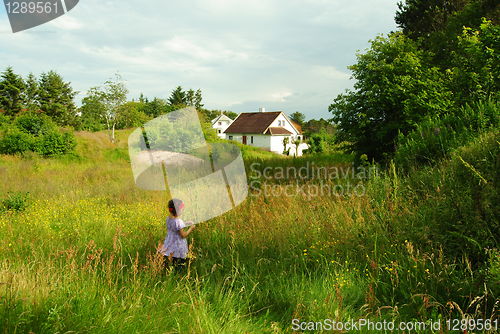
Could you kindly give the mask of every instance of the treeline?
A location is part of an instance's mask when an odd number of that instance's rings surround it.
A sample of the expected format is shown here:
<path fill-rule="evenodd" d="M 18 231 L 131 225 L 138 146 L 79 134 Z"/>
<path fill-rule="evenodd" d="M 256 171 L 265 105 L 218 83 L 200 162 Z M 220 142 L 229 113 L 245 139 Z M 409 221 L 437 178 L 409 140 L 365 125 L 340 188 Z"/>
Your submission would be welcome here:
<path fill-rule="evenodd" d="M 417 159 L 423 162 L 435 160 L 433 154 L 425 152 L 427 140 L 432 142 L 441 135 L 454 136 L 452 126 L 455 119 L 459 123 L 473 119 L 484 128 L 495 126 L 495 117 L 483 116 L 478 112 L 472 117 L 469 110 L 492 110 L 479 105 L 489 102 L 494 104 L 492 113 L 499 113 L 495 103 L 499 97 L 500 63 L 499 54 L 500 38 L 498 22 L 500 11 L 499 2 L 487 0 L 407 0 L 399 3 L 395 19 L 401 29 L 385 37 L 380 36 L 374 39 L 366 52 L 357 55 L 357 64 L 350 66 L 355 80 L 354 89 L 337 96 L 328 109 L 333 115 L 333 120 L 338 126 L 338 141 L 351 141 L 351 148 L 360 155 L 366 154 L 371 159 L 382 161 L 392 159 L 400 148 L 404 148 L 406 154 L 425 155 Z M 434 133 L 428 137 L 418 133 Z M 416 146 L 415 140 L 425 143 Z"/>
<path fill-rule="evenodd" d="M 38 78 L 31 73 L 25 78 L 15 73 L 11 66 L 0 74 L 0 153 L 11 154 L 33 151 L 46 155 L 64 154 L 73 150 L 75 141 L 71 131 L 75 130 L 94 131 L 109 130 L 111 141 L 115 139 L 114 130 L 141 126 L 146 122 L 163 114 L 189 106 L 194 106 L 201 116 L 203 129 L 208 140 L 217 140 L 216 132 L 211 128 L 210 121 L 222 112 L 235 119 L 237 114 L 227 111 L 205 109 L 201 90 L 184 89 L 180 86 L 174 89 L 166 99 L 155 97 L 150 99 L 141 94 L 138 100 L 128 101 L 127 96 L 129 92 L 123 79 L 118 75 L 106 81 L 100 86 L 90 88 L 83 99 L 81 107 L 77 108 L 74 99 L 77 93 L 58 73 L 51 71 L 41 74 Z M 58 144 L 50 145 L 46 143 L 46 136 Z"/>
<path fill-rule="evenodd" d="M 305 115 L 300 112 L 295 112 L 290 115 L 290 119 L 300 125 L 309 148 L 304 150 L 304 154 L 333 153 L 339 150 L 339 146 L 336 142 L 336 127 L 330 120 L 326 120 L 322 118 L 318 119 L 311 119 L 307 121 L 305 119 Z"/>
<path fill-rule="evenodd" d="M 8 67 L 5 71 L 1 73 L 0 82 L 0 111 L 4 116 L 13 117 L 23 112 L 42 112 L 49 117 L 60 126 L 74 126 L 76 122 L 77 109 L 74 100 L 76 93 L 68 82 L 65 82 L 61 76 L 53 71 L 42 73 L 39 78 L 30 73 L 25 79 L 15 73 L 12 67 Z"/>

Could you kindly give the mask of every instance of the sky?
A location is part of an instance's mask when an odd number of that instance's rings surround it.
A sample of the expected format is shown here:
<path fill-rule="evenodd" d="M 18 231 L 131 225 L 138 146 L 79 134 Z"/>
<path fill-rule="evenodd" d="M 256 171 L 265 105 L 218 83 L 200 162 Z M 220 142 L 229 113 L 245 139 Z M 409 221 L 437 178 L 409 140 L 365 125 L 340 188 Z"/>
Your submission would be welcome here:
<path fill-rule="evenodd" d="M 12 33 L 4 6 L 0 6 L 0 71 L 11 65 L 16 72 L 24 76 L 31 72 L 37 75 L 50 70 L 58 71 L 79 92 L 75 102 L 80 102 L 89 88 L 101 85 L 117 72 L 126 80 L 130 99 L 137 99 L 141 92 L 148 97 L 167 98 L 176 86 L 202 90 L 205 108 L 230 110 L 238 113 L 257 111 L 260 106 L 268 111 L 281 110 L 290 114 L 296 111 L 304 113 L 307 118 L 331 118 L 328 106 L 337 95 L 352 87 L 354 82 L 347 67 L 356 62 L 356 52 L 369 48 L 369 40 L 397 29 L 394 20 L 398 2 L 393 0 L 195 0 L 174 1 L 154 0 L 81 0 L 77 6 L 65 15 L 45 24 L 22 32 Z"/>

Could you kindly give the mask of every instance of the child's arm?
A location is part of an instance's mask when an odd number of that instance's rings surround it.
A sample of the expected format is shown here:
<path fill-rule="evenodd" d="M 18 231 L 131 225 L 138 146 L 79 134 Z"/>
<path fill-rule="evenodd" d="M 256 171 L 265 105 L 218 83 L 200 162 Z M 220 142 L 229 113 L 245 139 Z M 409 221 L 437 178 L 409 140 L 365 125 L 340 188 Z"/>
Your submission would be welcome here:
<path fill-rule="evenodd" d="M 191 225 L 187 231 L 185 231 L 182 229 L 181 229 L 178 231 L 181 237 L 183 238 L 187 238 L 192 231 L 194 230 L 195 226 L 196 225 L 192 225 L 192 227 Z"/>

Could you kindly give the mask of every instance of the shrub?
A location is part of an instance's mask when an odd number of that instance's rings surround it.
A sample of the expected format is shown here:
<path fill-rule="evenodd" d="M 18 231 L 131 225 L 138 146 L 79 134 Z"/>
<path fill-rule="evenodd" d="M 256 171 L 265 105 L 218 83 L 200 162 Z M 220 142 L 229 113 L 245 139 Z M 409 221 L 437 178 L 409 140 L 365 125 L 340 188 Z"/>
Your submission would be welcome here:
<path fill-rule="evenodd" d="M 25 113 L 14 120 L 13 125 L 7 125 L 3 127 L 3 134 L 0 133 L 0 154 L 16 154 L 31 151 L 38 153 L 44 156 L 56 156 L 72 152 L 76 145 L 76 141 L 72 133 L 64 133 L 60 132 L 54 122 L 47 115 L 32 113 Z"/>
<path fill-rule="evenodd" d="M 15 154 L 22 153 L 28 151 L 33 150 L 35 142 L 34 136 L 21 131 L 19 129 L 14 127 L 9 127 L 11 128 L 6 129 L 3 135 L 0 139 L 0 154 Z"/>
<path fill-rule="evenodd" d="M 14 124 L 17 128 L 26 133 L 30 134 L 34 136 L 39 136 L 55 130 L 57 127 L 53 121 L 47 116 L 43 114 L 25 113 L 15 119 Z"/>
<path fill-rule="evenodd" d="M 0 201 L 0 211 L 10 211 L 8 210 L 17 211 L 24 211 L 27 207 L 29 203 L 29 197 L 30 199 L 29 193 L 25 192 L 9 192 L 5 198 Z"/>
<path fill-rule="evenodd" d="M 4 126 L 10 123 L 10 118 L 2 113 L 0 113 L 0 129 Z"/>
<path fill-rule="evenodd" d="M 36 141 L 35 151 L 44 156 L 57 156 L 72 152 L 76 146 L 76 141 L 72 133 L 63 133 L 52 131 L 38 138 L 37 143 Z"/>

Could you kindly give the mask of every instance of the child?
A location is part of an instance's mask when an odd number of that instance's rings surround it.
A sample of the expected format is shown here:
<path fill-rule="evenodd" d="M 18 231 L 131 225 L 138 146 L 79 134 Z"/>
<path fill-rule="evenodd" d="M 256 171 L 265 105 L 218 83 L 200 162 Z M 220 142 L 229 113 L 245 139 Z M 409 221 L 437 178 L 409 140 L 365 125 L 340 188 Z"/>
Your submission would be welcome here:
<path fill-rule="evenodd" d="M 164 265 L 173 264 L 174 269 L 178 270 L 185 267 L 186 263 L 186 259 L 188 251 L 188 247 L 186 237 L 192 232 L 195 227 L 192 222 L 185 222 L 179 218 L 184 208 L 184 203 L 178 199 L 173 199 L 168 202 L 169 216 L 166 221 L 167 229 L 167 235 L 164 242 L 162 252 L 164 256 Z M 187 231 L 182 230 L 188 226 L 190 226 Z"/>

